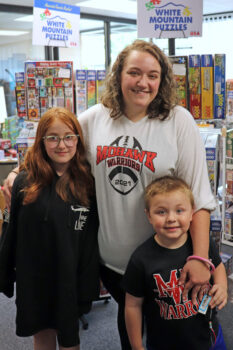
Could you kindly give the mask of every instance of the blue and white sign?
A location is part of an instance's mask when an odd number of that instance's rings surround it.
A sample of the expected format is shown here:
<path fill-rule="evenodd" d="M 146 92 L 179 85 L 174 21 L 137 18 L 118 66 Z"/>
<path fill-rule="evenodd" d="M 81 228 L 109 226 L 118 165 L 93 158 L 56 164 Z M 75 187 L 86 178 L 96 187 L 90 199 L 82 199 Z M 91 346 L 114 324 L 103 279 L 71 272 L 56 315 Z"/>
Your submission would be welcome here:
<path fill-rule="evenodd" d="M 61 3 L 57 3 L 52 1 L 40 0 L 34 0 L 34 6 L 33 37 L 32 44 L 35 45 L 51 46 L 68 47 L 78 47 L 79 43 L 80 12 L 80 7 L 65 4 Z"/>
<path fill-rule="evenodd" d="M 137 17 L 138 37 L 141 38 L 177 38 L 198 37 L 202 36 L 203 0 L 176 0 L 172 1 L 162 0 L 137 0 L 137 4 L 138 13 Z"/>

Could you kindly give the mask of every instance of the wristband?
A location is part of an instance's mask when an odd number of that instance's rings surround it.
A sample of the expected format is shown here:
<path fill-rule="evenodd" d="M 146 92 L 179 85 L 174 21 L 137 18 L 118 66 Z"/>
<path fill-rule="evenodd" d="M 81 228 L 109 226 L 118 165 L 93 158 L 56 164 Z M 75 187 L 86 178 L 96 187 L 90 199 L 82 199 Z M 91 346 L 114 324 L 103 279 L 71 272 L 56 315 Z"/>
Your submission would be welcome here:
<path fill-rule="evenodd" d="M 210 272 L 213 273 L 215 271 L 215 267 L 213 263 L 212 264 L 211 260 L 195 255 L 191 255 L 193 256 L 189 256 L 186 260 L 186 261 L 193 260 L 193 259 L 201 261 L 208 264 L 210 268 Z"/>
<path fill-rule="evenodd" d="M 16 175 L 20 174 L 14 170 L 11 170 L 10 173 L 15 173 Z"/>

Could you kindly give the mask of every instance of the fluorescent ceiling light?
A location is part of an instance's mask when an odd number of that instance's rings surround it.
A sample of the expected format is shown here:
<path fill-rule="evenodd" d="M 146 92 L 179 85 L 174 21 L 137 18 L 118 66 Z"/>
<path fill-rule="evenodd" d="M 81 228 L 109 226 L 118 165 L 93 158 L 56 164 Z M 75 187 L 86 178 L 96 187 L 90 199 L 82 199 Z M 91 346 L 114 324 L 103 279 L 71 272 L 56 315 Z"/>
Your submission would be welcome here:
<path fill-rule="evenodd" d="M 0 30 L 0 36 L 16 36 L 23 35 L 29 33 L 28 31 L 24 31 L 8 30 Z"/>
<path fill-rule="evenodd" d="M 125 0 L 118 0 L 114 3 L 108 0 L 88 0 L 77 3 L 76 4 L 77 6 L 84 7 L 96 8 L 97 9 L 106 10 L 116 12 L 128 13 L 132 14 L 136 14 L 137 8 L 136 3 L 131 1 Z"/>
<path fill-rule="evenodd" d="M 15 21 L 30 22 L 33 22 L 33 15 L 29 15 L 25 16 L 19 17 L 15 19 L 13 20 Z"/>

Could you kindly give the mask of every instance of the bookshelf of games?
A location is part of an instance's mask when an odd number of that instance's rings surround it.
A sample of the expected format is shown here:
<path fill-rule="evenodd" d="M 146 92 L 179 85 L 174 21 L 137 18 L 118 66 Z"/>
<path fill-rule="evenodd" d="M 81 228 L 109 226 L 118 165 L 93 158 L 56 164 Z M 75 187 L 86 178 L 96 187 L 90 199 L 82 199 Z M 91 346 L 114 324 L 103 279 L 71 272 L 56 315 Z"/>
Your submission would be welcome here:
<path fill-rule="evenodd" d="M 233 120 L 227 118 L 222 120 L 216 119 L 206 121 L 200 120 L 196 120 L 196 121 L 200 127 L 201 134 L 202 132 L 201 128 L 207 126 L 210 134 L 219 134 L 218 147 L 216 151 L 216 156 L 218 164 L 218 169 L 216 191 L 212 191 L 216 197 L 217 205 L 217 209 L 213 215 L 211 220 L 216 221 L 222 220 L 219 226 L 221 231 L 220 244 L 225 244 L 233 247 L 233 141 L 232 144 L 229 140 L 233 139 Z M 226 155 L 231 153 L 232 152 L 231 156 Z M 211 183 L 211 177 L 210 180 Z"/>
<path fill-rule="evenodd" d="M 222 222 L 222 237 L 221 242 L 228 245 L 233 246 L 233 161 L 232 142 L 231 140 L 233 136 L 232 127 L 233 129 L 233 121 L 227 119 L 223 122 L 221 139 L 222 147 L 222 153 L 221 151 L 222 157 L 221 161 L 222 169 L 222 196 L 221 194 L 222 200 L 221 210 Z"/>
<path fill-rule="evenodd" d="M 226 80 L 225 76 L 226 58 L 226 54 L 207 54 L 205 55 L 171 56 L 170 57 L 177 86 L 177 93 L 178 103 L 189 110 L 200 129 L 201 135 L 205 145 L 207 163 L 211 186 L 213 192 L 216 197 L 218 206 L 217 210 L 211 215 L 211 225 L 213 228 L 213 233 L 217 238 L 219 247 L 221 243 L 233 246 L 233 79 Z"/>

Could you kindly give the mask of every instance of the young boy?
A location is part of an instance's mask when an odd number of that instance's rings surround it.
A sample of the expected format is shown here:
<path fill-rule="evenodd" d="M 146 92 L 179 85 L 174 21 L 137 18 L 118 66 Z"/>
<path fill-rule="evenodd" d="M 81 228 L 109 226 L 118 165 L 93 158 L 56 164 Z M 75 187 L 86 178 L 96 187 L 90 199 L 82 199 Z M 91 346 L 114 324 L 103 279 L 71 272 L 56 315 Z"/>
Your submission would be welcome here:
<path fill-rule="evenodd" d="M 178 285 L 179 275 L 187 259 L 192 253 L 192 242 L 188 231 L 194 209 L 194 200 L 191 190 L 183 180 L 174 177 L 166 176 L 155 180 L 147 187 L 145 192 L 146 214 L 155 231 L 155 235 L 142 244 L 132 255 L 123 279 L 123 286 L 126 291 L 126 302 L 125 313 L 127 330 L 133 350 L 144 350 L 142 339 L 142 327 L 143 313 L 145 317 L 147 334 L 147 350 L 193 350 L 226 349 L 220 326 L 217 321 L 215 307 L 223 308 L 227 302 L 227 279 L 225 269 L 212 241 L 210 244 L 209 255 L 216 269 L 213 274 L 213 284 L 208 293 L 212 297 L 206 314 L 198 313 L 198 304 L 193 304 L 190 298 L 182 301 L 182 293 L 183 287 Z M 204 295 L 203 291 L 199 294 Z"/>

